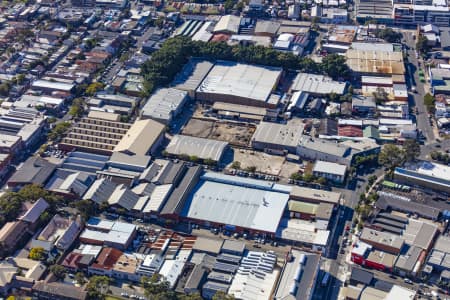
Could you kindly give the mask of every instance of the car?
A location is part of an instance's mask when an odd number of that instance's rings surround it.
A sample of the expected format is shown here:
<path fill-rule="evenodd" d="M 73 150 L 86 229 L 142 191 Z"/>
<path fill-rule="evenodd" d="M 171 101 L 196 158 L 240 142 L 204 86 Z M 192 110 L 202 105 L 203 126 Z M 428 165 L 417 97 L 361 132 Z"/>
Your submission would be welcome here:
<path fill-rule="evenodd" d="M 389 278 L 393 279 L 397 279 L 397 277 L 395 275 L 391 274 L 390 273 Z"/>
<path fill-rule="evenodd" d="M 406 278 L 405 277 L 404 282 L 408 284 L 413 284 L 412 280 L 408 279 L 410 278 Z"/>

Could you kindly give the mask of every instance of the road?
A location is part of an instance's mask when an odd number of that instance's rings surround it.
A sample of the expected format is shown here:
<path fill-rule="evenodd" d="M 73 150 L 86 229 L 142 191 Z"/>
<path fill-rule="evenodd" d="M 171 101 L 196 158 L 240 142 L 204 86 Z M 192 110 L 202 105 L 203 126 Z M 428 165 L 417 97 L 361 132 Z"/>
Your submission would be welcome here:
<path fill-rule="evenodd" d="M 408 47 L 407 53 L 409 62 L 407 70 L 408 73 L 412 72 L 413 76 L 410 74 L 406 76 L 407 83 L 409 87 L 415 85 L 416 87 L 417 93 L 411 93 L 410 98 L 417 109 L 416 120 L 418 129 L 422 132 L 426 139 L 426 144 L 434 142 L 435 138 L 434 131 L 429 121 L 428 114 L 423 99 L 425 94 L 424 85 L 419 79 L 418 72 L 419 68 L 418 65 L 419 61 L 416 57 L 415 45 L 415 41 L 413 37 L 413 33 L 406 30 L 403 34 L 405 43 Z"/>

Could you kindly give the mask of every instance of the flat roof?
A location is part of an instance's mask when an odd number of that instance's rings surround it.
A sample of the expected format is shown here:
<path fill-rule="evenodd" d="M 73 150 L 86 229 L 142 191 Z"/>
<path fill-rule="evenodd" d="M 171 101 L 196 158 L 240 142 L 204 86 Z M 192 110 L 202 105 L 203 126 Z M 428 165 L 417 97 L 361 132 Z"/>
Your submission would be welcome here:
<path fill-rule="evenodd" d="M 251 141 L 255 142 L 273 144 L 291 147 L 295 147 L 298 145 L 301 138 L 303 134 L 304 125 L 300 119 L 294 119 L 285 124 L 276 123 L 270 122 L 263 122 L 259 123 L 253 136 Z"/>
<path fill-rule="evenodd" d="M 194 244 L 192 249 L 198 251 L 217 254 L 220 253 L 220 250 L 223 244 L 223 240 L 221 240 L 209 238 L 198 236 Z"/>
<path fill-rule="evenodd" d="M 368 243 L 373 243 L 387 245 L 400 250 L 404 243 L 404 239 L 398 235 L 397 235 L 382 231 L 380 231 L 366 227 L 364 227 L 361 233 L 360 239 L 365 242 Z"/>
<path fill-rule="evenodd" d="M 291 198 L 298 198 L 308 200 L 312 200 L 316 202 L 322 202 L 335 204 L 339 204 L 340 200 L 342 196 L 341 193 L 321 190 L 303 187 L 297 186 L 293 186 L 290 194 Z"/>
<path fill-rule="evenodd" d="M 257 186 L 251 187 L 222 182 L 212 181 L 203 177 L 187 201 L 181 215 L 189 218 L 213 222 L 245 228 L 267 232 L 276 232 L 278 225 L 287 203 L 289 195 L 281 192 L 258 188 Z M 233 176 L 223 175 L 231 180 L 233 180 Z"/>
<path fill-rule="evenodd" d="M 314 139 L 309 136 L 304 136 L 300 139 L 299 146 L 300 146 L 310 150 L 313 150 L 324 153 L 328 153 L 334 156 L 345 157 L 350 155 L 351 149 L 350 147 L 340 143 L 333 142 L 323 139 Z"/>
<path fill-rule="evenodd" d="M 344 165 L 339 164 L 330 162 L 322 161 L 318 160 L 320 161 L 316 161 L 315 166 L 314 164 L 313 172 L 319 172 L 324 173 L 337 175 L 341 176 L 345 176 L 347 167 Z"/>
<path fill-rule="evenodd" d="M 230 61 L 217 61 L 214 66 L 198 88 L 197 93 L 226 95 L 266 102 L 270 99 L 270 95 L 277 84 L 282 72 L 282 68 L 244 64 Z"/>
<path fill-rule="evenodd" d="M 169 154 L 178 155 L 194 155 L 202 159 L 211 159 L 219 162 L 228 144 L 227 142 L 203 138 L 189 136 L 183 135 L 175 135 L 170 142 L 166 149 Z"/>
<path fill-rule="evenodd" d="M 416 293 L 416 291 L 397 285 L 394 285 L 387 295 L 385 299 L 386 300 L 396 300 L 400 299 L 405 300 L 411 300 L 415 299 Z"/>
<path fill-rule="evenodd" d="M 237 16 L 231 15 L 226 15 L 221 17 L 214 28 L 213 32 L 225 32 L 238 33 L 241 19 L 242 18 Z"/>
<path fill-rule="evenodd" d="M 335 81 L 331 78 L 327 76 L 314 74 L 304 73 L 299 73 L 294 80 L 291 89 L 295 91 L 300 91 L 307 92 L 313 94 L 319 94 L 323 95 L 328 94 L 333 92 L 340 95 L 344 94 L 345 89 L 348 83 L 342 82 Z"/>
<path fill-rule="evenodd" d="M 348 66 L 355 72 L 363 73 L 386 74 L 404 74 L 405 70 L 402 53 L 401 51 L 397 52 L 393 52 L 376 50 L 364 50 L 350 49 L 346 52 L 347 62 Z"/>
<path fill-rule="evenodd" d="M 158 139 L 165 129 L 165 125 L 153 120 L 149 119 L 147 120 L 139 120 L 135 121 L 113 150 L 116 152 L 121 152 L 125 151 L 141 155 L 146 155 L 154 144 L 156 143 Z"/>
<path fill-rule="evenodd" d="M 73 89 L 75 85 L 73 84 L 66 83 L 60 82 L 56 82 L 44 80 L 39 80 L 33 81 L 32 88 L 45 88 L 64 91 L 70 92 Z"/>
<path fill-rule="evenodd" d="M 318 268 L 320 260 L 320 255 L 292 249 L 291 254 L 293 259 L 285 264 L 277 287 L 274 299 L 279 300 L 310 299 L 314 291 L 313 290 L 314 284 L 316 280 L 318 272 Z M 290 293 L 294 285 L 296 287 L 294 295 Z"/>

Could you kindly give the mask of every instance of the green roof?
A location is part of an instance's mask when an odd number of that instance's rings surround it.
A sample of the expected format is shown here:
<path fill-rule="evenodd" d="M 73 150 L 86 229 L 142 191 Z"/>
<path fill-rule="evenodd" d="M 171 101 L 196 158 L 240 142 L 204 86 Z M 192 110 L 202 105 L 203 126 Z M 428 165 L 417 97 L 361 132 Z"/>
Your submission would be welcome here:
<path fill-rule="evenodd" d="M 289 210 L 290 211 L 309 214 L 315 215 L 319 206 L 318 204 L 309 203 L 305 202 L 290 200 L 288 204 Z"/>

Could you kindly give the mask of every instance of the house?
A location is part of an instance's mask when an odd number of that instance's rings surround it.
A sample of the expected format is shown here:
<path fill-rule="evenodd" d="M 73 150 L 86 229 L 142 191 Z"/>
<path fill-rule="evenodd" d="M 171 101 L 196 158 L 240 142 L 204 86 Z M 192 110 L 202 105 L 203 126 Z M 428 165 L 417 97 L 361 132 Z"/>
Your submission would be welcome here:
<path fill-rule="evenodd" d="M 123 254 L 123 252 L 117 249 L 109 247 L 104 247 L 96 259 L 92 264 L 92 265 L 88 267 L 88 273 L 91 275 L 98 275 L 111 277 L 113 268 L 115 264 L 119 261 L 119 259 Z"/>
<path fill-rule="evenodd" d="M 9 252 L 13 252 L 17 246 L 22 240 L 29 232 L 28 227 L 28 223 L 21 221 L 13 221 L 5 224 L 0 230 L 0 244 Z"/>
<path fill-rule="evenodd" d="M 35 229 L 40 217 L 44 211 L 48 209 L 49 205 L 42 197 L 35 202 L 33 203 L 27 201 L 27 202 L 23 203 L 22 208 L 22 212 L 17 219 L 17 220 L 25 222 L 29 224 L 29 228 L 33 230 Z"/>
<path fill-rule="evenodd" d="M 56 214 L 42 231 L 37 238 L 38 240 L 43 241 L 48 241 L 53 243 L 58 249 L 63 250 L 67 250 L 73 243 L 78 236 L 83 226 L 80 215 L 75 220 L 71 220 L 67 218 L 64 218 L 57 214 Z"/>

